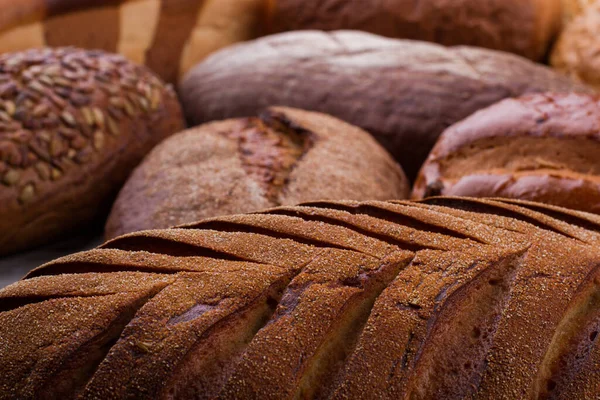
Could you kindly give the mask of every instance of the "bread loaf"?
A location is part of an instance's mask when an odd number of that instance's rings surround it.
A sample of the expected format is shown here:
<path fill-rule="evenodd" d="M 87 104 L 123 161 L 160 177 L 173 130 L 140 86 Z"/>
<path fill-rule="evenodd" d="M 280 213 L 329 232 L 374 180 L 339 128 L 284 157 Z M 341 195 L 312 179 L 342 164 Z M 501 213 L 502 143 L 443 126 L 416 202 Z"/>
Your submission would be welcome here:
<path fill-rule="evenodd" d="M 413 197 L 418 198 L 441 194 L 445 195 L 475 197 L 502 197 L 537 201 L 600 214 L 600 186 L 598 182 L 598 153 L 600 149 L 600 99 L 594 96 L 571 94 L 566 95 L 548 94 L 538 94 L 515 99 L 506 100 L 479 112 L 451 127 L 443 133 L 424 165 L 414 186 Z"/>
<path fill-rule="evenodd" d="M 5 254 L 54 240 L 60 235 L 89 223 L 96 217 L 106 213 L 114 196 L 133 168 L 153 146 L 167 136 L 182 129 L 184 125 L 181 109 L 174 92 L 146 69 L 133 64 L 122 57 L 97 51 L 87 51 L 70 48 L 59 48 L 0 55 L 0 254 Z"/>
<path fill-rule="evenodd" d="M 77 0 L 0 0 L 0 52 L 9 52 L 48 46 L 73 46 L 121 53 L 137 63 L 145 64 L 169 82 L 175 82 L 180 75 L 211 52 L 232 43 L 257 37 L 264 22 L 264 0 Z"/>
<path fill-rule="evenodd" d="M 209 123 L 171 137 L 156 147 L 132 175 L 121 191 L 114 205 L 106 227 L 106 237 L 111 238 L 126 233 L 147 229 L 166 228 L 214 216 L 249 212 L 279 205 L 292 205 L 308 201 L 328 199 L 377 200 L 406 199 L 410 192 L 410 187 L 402 170 L 386 151 L 366 132 L 327 115 L 286 108 L 270 108 L 257 117 Z"/>
<path fill-rule="evenodd" d="M 552 53 L 551 62 L 554 67 L 565 74 L 594 86 L 596 89 L 600 88 L 600 2 L 595 2 L 594 4 L 587 7 L 583 13 L 572 21 L 565 29 L 561 35 Z"/>
<path fill-rule="evenodd" d="M 269 0 L 269 20 L 272 25 L 272 31 L 279 32 L 303 29 L 331 30 L 346 29 L 355 29 L 390 37 L 422 40 L 440 43 L 446 45 L 470 45 L 511 52 L 536 60 L 544 56 L 551 40 L 557 32 L 561 22 L 560 0 L 425 0 L 416 2 L 400 0 L 351 0 L 341 1 L 331 0 L 307 2 L 300 0 Z"/>
<path fill-rule="evenodd" d="M 90 251 L 59 259 L 32 271 L 25 279 L 0 291 L 0 397 L 4 399 L 94 399 L 287 398 L 374 399 L 551 398 L 590 399 L 597 398 L 599 353 L 597 288 L 600 234 L 600 218 L 584 213 L 530 203 L 436 197 L 424 203 L 398 202 L 318 202 L 299 207 L 280 207 L 256 214 L 214 218 L 176 229 L 147 231 L 123 236 Z"/>
<path fill-rule="evenodd" d="M 449 48 L 421 42 L 394 40 L 359 32 L 344 32 L 326 33 L 311 31 L 275 35 L 220 51 L 193 69 L 181 84 L 180 92 L 185 111 L 190 121 L 197 124 L 215 120 L 256 115 L 261 109 L 276 104 L 327 113 L 358 126 L 373 134 L 401 164 L 408 176 L 413 179 L 440 133 L 447 127 L 471 114 L 504 98 L 537 91 L 587 91 L 548 69 L 512 55 L 486 50 L 464 47 Z"/>

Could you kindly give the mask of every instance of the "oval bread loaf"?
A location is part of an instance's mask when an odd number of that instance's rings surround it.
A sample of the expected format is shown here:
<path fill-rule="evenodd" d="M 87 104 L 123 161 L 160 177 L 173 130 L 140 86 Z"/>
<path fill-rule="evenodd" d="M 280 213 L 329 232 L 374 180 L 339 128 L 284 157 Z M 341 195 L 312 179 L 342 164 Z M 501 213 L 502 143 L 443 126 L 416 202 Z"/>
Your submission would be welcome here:
<path fill-rule="evenodd" d="M 408 198 L 410 186 L 401 168 L 391 157 L 368 133 L 327 115 L 288 108 L 270 108 L 256 117 L 210 123 L 173 136 L 157 146 L 134 172 L 121 191 L 114 205 L 106 227 L 106 237 L 110 238 L 126 233 L 147 229 L 166 228 L 214 216 L 249 212 L 280 205 L 292 205 L 313 200 L 387 200 Z"/>
<path fill-rule="evenodd" d="M 562 33 L 553 51 L 551 58 L 551 64 L 560 71 L 568 75 L 591 85 L 598 89 L 600 88 L 600 0 L 587 7 L 583 13 L 572 21 L 565 29 Z"/>
<path fill-rule="evenodd" d="M 59 259 L 32 271 L 27 278 L 0 291 L 0 396 L 4 399 L 284 399 L 379 399 L 550 398 L 593 399 L 598 395 L 600 351 L 598 341 L 600 306 L 598 300 L 600 217 L 534 203 L 434 197 L 425 203 L 397 202 L 323 202 L 206 220 L 183 228 L 142 232 L 119 237 L 97 249 Z"/>
<path fill-rule="evenodd" d="M 546 53 L 549 44 L 560 27 L 561 19 L 561 0 L 426 0 L 416 1 L 394 0 L 327 0 L 317 1 L 289 0 L 269 0 L 269 20 L 275 33 L 303 29 L 329 30 L 354 29 L 390 37 L 429 41 L 447 45 L 469 45 L 511 52 L 536 60 L 541 59 Z"/>
<path fill-rule="evenodd" d="M 515 99 L 505 100 L 479 112 L 451 127 L 442 134 L 423 167 L 414 187 L 413 198 L 441 195 L 480 197 L 503 197 L 537 201 L 600 214 L 600 167 L 597 160 L 600 149 L 600 100 L 597 96 L 579 95 L 538 94 Z"/>
<path fill-rule="evenodd" d="M 589 91 L 549 69 L 513 55 L 469 47 L 448 48 L 423 42 L 394 40 L 359 32 L 341 32 L 327 33 L 308 31 L 275 35 L 220 51 L 192 69 L 180 86 L 180 93 L 187 118 L 195 124 L 215 120 L 256 115 L 261 110 L 274 104 L 328 113 L 366 130 L 375 136 L 401 164 L 408 176 L 413 179 L 441 132 L 450 125 L 504 98 L 531 92 L 548 91 Z"/>
<path fill-rule="evenodd" d="M 264 22 L 265 9 L 264 0 L 42 0 L 0 0 L 0 53 L 24 50 L 31 48 L 68 46 L 117 52 L 140 64 L 145 64 L 167 81 L 174 82 L 189 68 L 213 51 L 233 43 L 257 37 Z"/>
<path fill-rule="evenodd" d="M 153 146 L 167 136 L 182 129 L 184 125 L 181 109 L 174 92 L 146 69 L 133 64 L 120 55 L 66 48 L 40 50 L 0 55 L 0 254 L 5 254 L 54 240 L 60 235 L 89 223 L 96 217 L 106 213 L 112 199 L 133 168 Z"/>

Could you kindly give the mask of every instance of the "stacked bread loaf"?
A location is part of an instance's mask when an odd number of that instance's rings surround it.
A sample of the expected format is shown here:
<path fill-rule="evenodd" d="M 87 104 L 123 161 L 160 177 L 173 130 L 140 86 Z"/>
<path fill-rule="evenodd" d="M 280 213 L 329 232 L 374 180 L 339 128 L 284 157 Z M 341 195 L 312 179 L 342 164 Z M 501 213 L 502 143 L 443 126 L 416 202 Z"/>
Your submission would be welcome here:
<path fill-rule="evenodd" d="M 274 104 L 324 112 L 361 127 L 375 136 L 401 164 L 409 177 L 413 179 L 441 132 L 450 125 L 502 99 L 527 93 L 550 91 L 560 92 L 589 91 L 545 67 L 516 56 L 494 51 L 468 47 L 447 47 L 421 42 L 388 39 L 365 33 L 347 31 L 328 33 L 310 31 L 287 33 L 260 39 L 223 50 L 213 55 L 193 69 L 182 82 L 180 92 L 188 120 L 195 124 L 215 120 L 256 115 L 259 111 Z"/>
<path fill-rule="evenodd" d="M 600 218 L 588 214 L 532 203 L 435 197 L 424 203 L 398 202 L 319 202 L 298 207 L 276 208 L 257 214 L 222 217 L 175 229 L 148 231 L 119 237 L 94 250 L 57 260 L 32 271 L 26 279 L 0 291 L 0 397 L 4 399 L 92 399 L 287 398 L 376 399 L 549 398 L 590 399 L 597 397 L 599 352 L 598 341 L 600 306 L 598 301 Z"/>

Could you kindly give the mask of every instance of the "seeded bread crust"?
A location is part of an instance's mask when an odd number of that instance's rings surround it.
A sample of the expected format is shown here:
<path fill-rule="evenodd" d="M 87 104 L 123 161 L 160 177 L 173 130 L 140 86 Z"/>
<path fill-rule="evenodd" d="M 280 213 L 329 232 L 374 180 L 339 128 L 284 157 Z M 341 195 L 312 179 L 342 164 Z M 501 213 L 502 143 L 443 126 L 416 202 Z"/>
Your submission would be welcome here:
<path fill-rule="evenodd" d="M 558 30 L 561 21 L 560 0 L 547 1 L 543 0 L 498 0 L 485 2 L 469 0 L 452 1 L 438 0 L 430 0 L 418 2 L 407 2 L 399 0 L 371 1 L 355 0 L 341 2 L 333 0 L 316 2 L 309 4 L 300 0 L 269 0 L 269 18 L 274 32 L 280 32 L 304 29 L 327 30 L 347 29 L 360 30 L 384 36 L 435 42 L 445 45 L 467 45 L 487 48 L 515 53 L 538 61 L 545 53 L 551 40 Z"/>
<path fill-rule="evenodd" d="M 138 63 L 147 65 L 167 82 L 174 82 L 191 67 L 215 50 L 237 42 L 257 37 L 262 32 L 266 10 L 264 0 L 42 0 L 0 0 L 0 53 L 25 50 L 31 48 L 70 46 L 91 49 L 98 49 L 121 54 Z"/>
<path fill-rule="evenodd" d="M 539 94 L 503 101 L 477 113 L 447 129 L 442 135 L 423 166 L 414 186 L 412 197 L 416 199 L 436 195 L 476 197 L 502 197 L 535 201 L 595 213 L 600 213 L 600 187 L 598 179 L 597 154 L 600 149 L 600 100 L 595 96 L 572 94 Z"/>
<path fill-rule="evenodd" d="M 157 146 L 134 172 L 118 196 L 106 225 L 106 238 L 112 238 L 126 233 L 148 229 L 166 228 L 210 217 L 250 212 L 280 205 L 291 205 L 313 200 L 342 199 L 364 200 L 369 199 L 383 200 L 407 198 L 410 190 L 408 182 L 402 170 L 386 151 L 366 132 L 327 115 L 288 108 L 269 108 L 258 117 L 209 123 L 174 136 Z"/>
<path fill-rule="evenodd" d="M 318 202 L 302 206 L 275 208 L 255 214 L 216 218 L 174 229 L 141 232 L 118 237 L 97 249 L 56 260 L 33 271 L 26 279 L 0 291 L 0 399 L 61 398 L 167 399 L 188 398 L 403 398 L 571 398 L 594 399 L 597 393 L 597 340 L 600 316 L 598 297 L 600 225 L 597 216 L 529 202 L 459 198 L 434 198 L 421 202 Z"/>
<path fill-rule="evenodd" d="M 97 51 L 87 51 L 69 48 L 30 51 L 0 55 L 0 224 L 0 255 L 42 244 L 85 224 L 106 213 L 110 203 L 129 173 L 153 146 L 167 136 L 183 129 L 184 123 L 180 107 L 174 92 L 145 68 L 133 64 L 120 55 L 113 55 Z"/>
<path fill-rule="evenodd" d="M 216 53 L 190 71 L 180 85 L 180 94 L 188 120 L 195 124 L 216 120 L 257 115 L 261 110 L 274 104 L 324 112 L 367 130 L 400 162 L 409 179 L 413 179 L 441 132 L 450 125 L 502 99 L 529 93 L 552 91 L 561 92 L 592 91 L 586 87 L 580 86 L 548 69 L 513 55 L 476 48 L 462 47 L 449 48 L 423 42 L 388 39 L 361 32 L 340 31 L 331 33 L 306 31 L 280 34 L 238 45 Z"/>

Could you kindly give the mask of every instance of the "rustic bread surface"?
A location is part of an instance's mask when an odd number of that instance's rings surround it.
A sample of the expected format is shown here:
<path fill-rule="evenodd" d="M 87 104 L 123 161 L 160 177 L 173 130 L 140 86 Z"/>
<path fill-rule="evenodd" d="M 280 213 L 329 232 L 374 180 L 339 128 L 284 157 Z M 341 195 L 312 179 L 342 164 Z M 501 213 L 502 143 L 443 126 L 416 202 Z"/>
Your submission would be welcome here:
<path fill-rule="evenodd" d="M 122 56 L 96 51 L 86 51 L 73 48 L 30 50 L 31 51 L 0 55 L 0 254 L 16 251 L 54 240 L 60 235 L 90 222 L 96 217 L 106 213 L 114 196 L 131 171 L 155 144 L 184 127 L 182 112 L 174 91 L 146 69 L 129 62 Z"/>
<path fill-rule="evenodd" d="M 600 188 L 598 178 L 598 152 L 600 148 L 600 101 L 597 96 L 570 94 L 538 94 L 515 99 L 505 100 L 475 114 L 451 127 L 442 134 L 423 167 L 413 189 L 413 199 L 436 195 L 483 197 L 501 197 L 536 201 L 596 213 L 600 213 Z"/>
<path fill-rule="evenodd" d="M 187 118 L 195 124 L 230 118 L 253 116 L 266 107 L 280 105 L 327 113 L 367 130 L 399 161 L 409 177 L 413 179 L 440 133 L 450 125 L 502 99 L 527 93 L 545 91 L 567 92 L 591 90 L 578 85 L 548 69 L 513 55 L 481 49 L 465 47 L 448 48 L 423 42 L 388 39 L 366 33 L 345 31 L 329 33 L 306 31 L 271 36 L 220 51 L 192 69 L 180 86 L 180 92 Z"/>
<path fill-rule="evenodd" d="M 25 279 L 0 291 L 0 399 L 58 398 L 265 398 L 374 398 L 383 399 L 412 398 L 572 398 L 593 399 L 597 395 L 598 329 L 600 310 L 598 296 L 600 221 L 593 215 L 530 202 L 435 197 L 424 202 L 318 202 L 296 207 L 280 207 L 254 214 L 214 218 L 174 229 L 141 232 L 118 237 L 97 249 L 62 258 L 36 269 Z"/>
<path fill-rule="evenodd" d="M 493 0 L 489 1 L 467 0 L 429 0 L 417 2 L 410 2 L 399 0 L 372 1 L 356 0 L 343 1 L 329 0 L 314 2 L 308 2 L 300 0 L 269 0 L 269 19 L 272 31 L 280 32 L 305 29 L 328 30 L 349 29 L 365 31 L 383 36 L 428 41 L 448 45 L 470 45 L 515 53 L 536 60 L 540 59 L 545 53 L 549 43 L 561 25 L 560 0 Z"/>
<path fill-rule="evenodd" d="M 220 215 L 238 214 L 281 205 L 292 205 L 308 201 L 346 199 L 359 200 L 374 199 L 379 200 L 406 199 L 410 191 L 408 182 L 402 170 L 386 151 L 366 132 L 327 115 L 287 108 L 270 108 L 257 117 L 209 123 L 174 136 L 157 146 L 135 171 L 121 191 L 114 205 L 106 227 L 107 239 L 138 230 L 165 228 Z"/>

